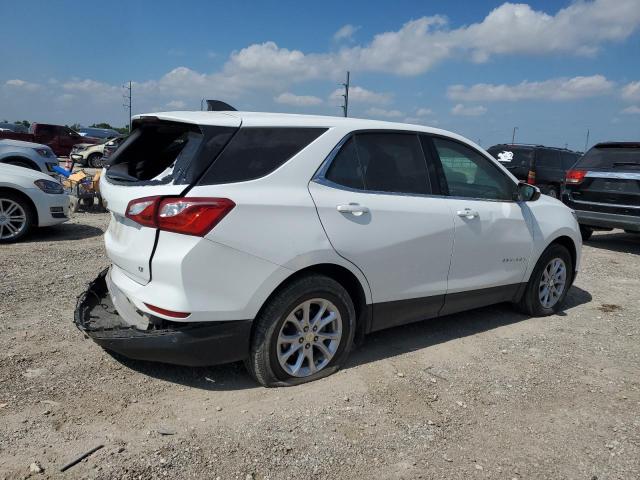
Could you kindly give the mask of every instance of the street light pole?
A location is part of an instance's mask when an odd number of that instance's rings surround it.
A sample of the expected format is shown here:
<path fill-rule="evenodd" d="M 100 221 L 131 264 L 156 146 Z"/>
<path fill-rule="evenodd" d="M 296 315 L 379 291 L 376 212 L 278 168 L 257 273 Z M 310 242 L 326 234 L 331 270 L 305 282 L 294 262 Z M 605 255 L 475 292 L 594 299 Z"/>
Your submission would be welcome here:
<path fill-rule="evenodd" d="M 345 93 L 342 95 L 344 99 L 344 104 L 340 107 L 343 109 L 343 113 L 344 117 L 348 117 L 349 92 L 350 84 L 350 73 L 351 72 L 347 71 L 346 79 L 346 83 L 342 83 L 341 85 L 345 88 Z"/>
<path fill-rule="evenodd" d="M 520 129 L 516 126 L 513 128 L 512 137 L 512 145 L 515 144 L 515 136 L 516 130 Z"/>

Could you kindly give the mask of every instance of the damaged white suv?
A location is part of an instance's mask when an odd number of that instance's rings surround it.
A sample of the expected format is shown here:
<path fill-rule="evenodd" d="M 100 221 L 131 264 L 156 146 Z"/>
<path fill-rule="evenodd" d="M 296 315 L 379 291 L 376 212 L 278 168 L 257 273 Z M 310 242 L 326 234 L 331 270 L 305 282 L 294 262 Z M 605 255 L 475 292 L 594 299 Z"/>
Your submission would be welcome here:
<path fill-rule="evenodd" d="M 104 242 L 113 265 L 98 276 L 79 300 L 75 316 L 76 325 L 101 346 L 132 358 L 195 366 L 244 360 L 251 374 L 264 386 L 289 385 L 331 374 L 343 364 L 354 342 L 368 332 L 501 302 L 512 302 L 531 315 L 547 315 L 559 311 L 578 270 L 581 247 L 579 227 L 569 208 L 516 179 L 480 147 L 453 133 L 421 126 L 334 117 L 238 112 L 163 112 L 135 117 L 131 136 L 118 149 L 101 181 L 101 192 L 112 217 Z"/>

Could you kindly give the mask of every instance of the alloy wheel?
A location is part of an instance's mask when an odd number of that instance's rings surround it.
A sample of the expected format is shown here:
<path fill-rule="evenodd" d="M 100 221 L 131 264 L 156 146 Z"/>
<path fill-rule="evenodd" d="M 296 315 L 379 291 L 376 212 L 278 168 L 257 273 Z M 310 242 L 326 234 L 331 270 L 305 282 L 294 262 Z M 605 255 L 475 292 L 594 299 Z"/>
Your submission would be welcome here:
<path fill-rule="evenodd" d="M 14 200 L 5 198 L 0 198 L 0 240 L 8 240 L 17 237 L 23 232 L 27 225 L 26 213 L 23 207 Z"/>
<path fill-rule="evenodd" d="M 289 313 L 281 327 L 277 341 L 277 355 L 279 363 L 286 373 L 295 377 L 306 377 L 312 375 L 326 367 L 335 355 L 339 347 L 343 331 L 342 318 L 338 309 L 330 300 L 319 298 L 314 298 L 305 301 L 298 305 Z"/>
<path fill-rule="evenodd" d="M 539 298 L 541 305 L 545 308 L 552 308 L 558 301 L 562 295 L 565 289 L 567 281 L 567 270 L 565 262 L 560 258 L 553 258 L 546 266 L 543 271 L 539 286 Z"/>

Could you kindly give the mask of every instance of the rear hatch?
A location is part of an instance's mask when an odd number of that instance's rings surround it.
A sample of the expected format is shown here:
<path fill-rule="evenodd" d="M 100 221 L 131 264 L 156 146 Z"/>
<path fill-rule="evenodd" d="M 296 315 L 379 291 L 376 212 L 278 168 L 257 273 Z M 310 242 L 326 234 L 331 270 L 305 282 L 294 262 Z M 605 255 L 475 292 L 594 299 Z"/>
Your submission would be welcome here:
<path fill-rule="evenodd" d="M 529 171 L 532 170 L 533 163 L 535 152 L 533 148 L 522 147 L 515 145 L 496 145 L 488 149 L 489 153 L 505 167 L 517 178 L 522 180 L 527 179 Z"/>
<path fill-rule="evenodd" d="M 606 143 L 596 145 L 585 154 L 567 174 L 567 191 L 575 209 L 605 212 L 628 215 L 640 215 L 640 143 Z"/>
<path fill-rule="evenodd" d="M 202 175 L 228 142 L 240 125 L 240 119 L 226 114 L 209 112 L 217 125 L 198 125 L 172 119 L 144 116 L 134 120 L 132 133 L 111 157 L 108 168 L 100 183 L 101 194 L 111 215 L 111 221 L 105 236 L 105 244 L 108 256 L 128 276 L 140 284 L 147 284 L 151 278 L 151 261 L 159 230 L 135 222 L 125 216 L 130 201 L 146 197 L 183 195 Z"/>

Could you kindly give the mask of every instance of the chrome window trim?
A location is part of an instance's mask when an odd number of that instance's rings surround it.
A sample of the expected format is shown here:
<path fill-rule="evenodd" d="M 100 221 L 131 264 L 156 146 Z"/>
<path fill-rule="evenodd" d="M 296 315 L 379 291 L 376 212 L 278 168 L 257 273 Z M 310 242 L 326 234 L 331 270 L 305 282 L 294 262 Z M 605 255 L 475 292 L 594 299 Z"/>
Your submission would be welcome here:
<path fill-rule="evenodd" d="M 442 198 L 458 200 L 465 200 L 480 201 L 498 203 L 515 203 L 519 204 L 527 202 L 513 200 L 493 199 L 470 197 L 463 197 L 450 195 L 436 194 L 423 194 L 400 192 L 396 192 L 365 190 L 357 189 L 338 184 L 326 178 L 326 174 L 332 162 L 345 143 L 357 133 L 370 133 L 368 132 L 392 133 L 397 132 L 393 130 L 359 130 L 350 132 L 342 138 L 330 152 L 320 166 L 312 178 L 311 181 L 324 186 L 335 189 L 353 193 L 397 196 L 406 197 L 431 198 Z M 421 135 L 419 134 L 430 135 L 425 132 L 418 132 L 406 130 L 396 131 L 399 133 Z M 428 161 L 427 154 L 423 151 L 426 161 Z M 439 136 L 446 139 L 451 138 L 444 136 Z M 486 158 L 481 152 L 477 152 L 481 155 Z M 430 176 L 428 177 L 431 183 Z"/>

